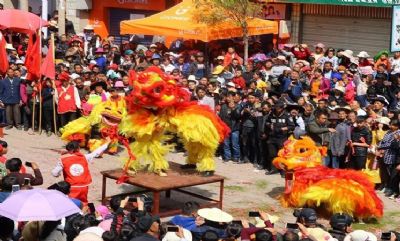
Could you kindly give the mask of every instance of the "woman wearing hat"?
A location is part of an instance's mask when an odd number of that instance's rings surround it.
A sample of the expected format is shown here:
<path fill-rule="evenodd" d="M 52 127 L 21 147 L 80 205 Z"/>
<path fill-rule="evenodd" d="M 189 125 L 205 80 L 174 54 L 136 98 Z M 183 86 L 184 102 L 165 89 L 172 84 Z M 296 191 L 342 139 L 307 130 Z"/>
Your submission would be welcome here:
<path fill-rule="evenodd" d="M 370 146 L 368 150 L 367 162 L 365 168 L 370 176 L 375 178 L 374 179 L 374 183 L 379 184 L 377 183 L 381 183 L 378 167 L 378 158 L 382 157 L 377 152 L 377 148 L 379 144 L 382 140 L 384 136 L 388 131 L 389 129 L 390 119 L 387 117 L 379 117 L 381 118 L 377 118 L 375 122 L 370 126 L 372 133 L 372 141 Z"/>
<path fill-rule="evenodd" d="M 320 43 L 319 43 L 314 46 L 315 48 L 315 52 L 313 52 L 311 56 L 315 59 L 315 63 L 319 63 L 320 59 L 324 56 L 325 46 L 324 44 Z"/>
<path fill-rule="evenodd" d="M 382 158 L 380 160 L 380 165 L 381 189 L 385 194 L 385 196 L 392 196 L 396 190 L 393 190 L 391 183 L 391 174 L 395 169 L 398 163 L 398 143 L 400 138 L 399 134 L 400 124 L 399 120 L 391 120 L 389 124 L 389 130 L 384 136 L 382 140 L 379 144 L 377 148 L 379 154 Z"/>
<path fill-rule="evenodd" d="M 325 66 L 323 65 L 327 62 L 329 62 L 331 63 L 334 70 L 337 70 L 338 66 L 338 62 L 339 60 L 337 56 L 335 56 L 335 49 L 331 48 L 328 48 L 325 53 L 324 57 L 321 58 L 318 63 L 320 67 L 321 66 Z"/>
<path fill-rule="evenodd" d="M 94 60 L 96 61 L 96 65 L 100 68 L 101 73 L 102 72 L 104 71 L 106 67 L 106 63 L 107 61 L 105 57 L 103 56 L 105 52 L 103 48 L 99 47 L 101 48 L 97 48 L 95 52 L 95 56 Z"/>
<path fill-rule="evenodd" d="M 387 72 L 390 72 L 391 70 L 391 66 L 388 56 L 389 58 L 389 52 L 385 50 L 384 51 L 380 51 L 375 57 L 374 55 L 375 64 L 374 66 L 375 70 L 378 69 L 378 66 L 384 65 Z"/>

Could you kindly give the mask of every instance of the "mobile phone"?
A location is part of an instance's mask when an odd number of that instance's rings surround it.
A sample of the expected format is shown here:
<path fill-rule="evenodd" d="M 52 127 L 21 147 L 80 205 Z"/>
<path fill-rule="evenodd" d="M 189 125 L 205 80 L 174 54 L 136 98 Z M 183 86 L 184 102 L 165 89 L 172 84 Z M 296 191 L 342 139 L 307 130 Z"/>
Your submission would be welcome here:
<path fill-rule="evenodd" d="M 289 229 L 298 229 L 298 224 L 296 223 L 286 223 L 286 228 Z"/>
<path fill-rule="evenodd" d="M 24 178 L 24 186 L 29 186 L 30 184 L 30 178 Z"/>
<path fill-rule="evenodd" d="M 137 197 L 132 197 L 134 196 L 130 197 L 129 196 L 128 202 L 137 202 Z"/>
<path fill-rule="evenodd" d="M 25 162 L 25 166 L 30 167 L 32 167 L 32 163 L 30 162 Z"/>
<path fill-rule="evenodd" d="M 20 186 L 18 185 L 12 185 L 12 191 L 13 193 L 19 191 L 20 190 Z"/>
<path fill-rule="evenodd" d="M 257 211 L 250 211 L 248 216 L 251 217 L 260 217 L 260 213 Z"/>
<path fill-rule="evenodd" d="M 88 203 L 88 207 L 90 211 L 90 213 L 95 213 L 96 209 L 95 211 L 95 207 L 93 203 Z"/>
<path fill-rule="evenodd" d="M 237 224 L 241 226 L 242 226 L 242 221 L 240 220 L 234 220 L 233 219 L 232 224 Z"/>
<path fill-rule="evenodd" d="M 167 226 L 167 232 L 178 232 L 179 231 L 179 227 L 177 226 Z"/>
<path fill-rule="evenodd" d="M 384 240 L 390 240 L 391 238 L 391 232 L 383 232 L 381 235 L 381 239 Z"/>

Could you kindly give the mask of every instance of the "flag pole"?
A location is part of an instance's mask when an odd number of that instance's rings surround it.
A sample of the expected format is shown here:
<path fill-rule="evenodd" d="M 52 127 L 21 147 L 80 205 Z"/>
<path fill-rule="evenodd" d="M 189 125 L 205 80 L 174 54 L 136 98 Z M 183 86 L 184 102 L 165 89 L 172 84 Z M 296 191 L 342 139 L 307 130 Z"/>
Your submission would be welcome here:
<path fill-rule="evenodd" d="M 54 88 L 53 93 L 54 93 L 53 96 L 53 115 L 54 129 L 54 133 L 57 134 L 57 126 L 56 109 L 56 103 L 55 88 L 56 88 L 55 84 L 55 80 L 53 78 L 52 81 L 52 87 Z M 50 44 L 52 44 L 52 52 L 53 58 L 55 61 L 55 48 L 54 33 L 51 33 L 51 40 Z"/>
<path fill-rule="evenodd" d="M 36 87 L 36 94 L 33 90 L 32 95 L 32 102 L 33 100 L 32 109 L 32 132 L 34 135 L 35 129 L 35 113 L 36 105 L 37 89 L 37 82 L 34 86 Z M 34 35 L 32 33 L 31 39 L 32 37 L 32 48 L 34 44 L 33 42 L 33 39 Z M 35 40 L 38 41 L 38 39 Z M 34 82 L 36 81 L 34 80 L 33 80 Z"/>
<path fill-rule="evenodd" d="M 39 83 L 39 134 L 43 133 L 42 132 L 42 95 L 42 73 L 41 69 L 42 63 L 42 48 L 41 27 L 39 29 L 39 40 L 40 52 L 39 50 L 40 56 L 40 66 Z M 40 24 L 42 22 L 41 20 Z"/>

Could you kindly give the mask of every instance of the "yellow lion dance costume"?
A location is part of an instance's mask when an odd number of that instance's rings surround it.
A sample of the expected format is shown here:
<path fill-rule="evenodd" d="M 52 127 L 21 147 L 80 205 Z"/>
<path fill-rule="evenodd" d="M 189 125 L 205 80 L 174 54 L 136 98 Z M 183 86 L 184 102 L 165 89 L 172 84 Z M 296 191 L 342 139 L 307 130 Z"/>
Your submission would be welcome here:
<path fill-rule="evenodd" d="M 108 136 L 111 140 L 107 152 L 110 154 L 115 154 L 118 150 L 118 145 L 122 138 L 118 135 L 119 129 L 119 125 L 124 117 L 127 115 L 126 104 L 125 100 L 120 96 L 118 99 L 114 100 L 110 99 L 104 102 L 96 103 L 88 116 L 81 117 L 67 124 L 62 130 L 62 134 L 61 139 L 65 141 L 78 141 L 82 147 L 88 147 L 89 151 L 93 151 L 105 143 Z M 92 135 L 93 128 L 98 128 L 98 132 L 99 136 L 96 137 Z"/>
<path fill-rule="evenodd" d="M 137 158 L 134 160 L 131 158 L 125 162 L 124 170 L 134 172 L 146 168 L 148 171 L 153 172 L 161 176 L 165 176 L 169 166 L 164 156 L 170 151 L 172 146 L 165 143 L 170 139 L 169 133 L 176 133 L 183 143 L 188 155 L 186 167 L 195 168 L 205 176 L 212 175 L 215 169 L 214 155 L 219 143 L 223 141 L 229 132 L 229 128 L 225 124 L 210 108 L 188 100 L 190 96 L 188 91 L 178 86 L 175 81 L 166 75 L 157 67 L 151 67 L 139 75 L 131 78 L 133 90 L 127 98 L 128 116 L 121 121 L 120 130 L 126 137 L 134 138 L 135 140 L 131 145 L 131 150 Z M 122 177 L 120 181 L 122 181 L 127 177 Z"/>
<path fill-rule="evenodd" d="M 279 169 L 286 170 L 285 191 L 281 197 L 282 204 L 286 207 L 322 207 L 330 213 L 346 213 L 358 218 L 381 217 L 383 214 L 383 206 L 382 202 L 376 194 L 374 190 L 374 185 L 369 176 L 362 172 L 353 170 L 331 169 L 321 165 L 321 160 L 326 154 L 326 149 L 323 147 L 317 147 L 312 139 L 308 137 L 304 137 L 298 140 L 291 137 L 279 152 L 277 157 L 273 160 L 273 164 Z"/>

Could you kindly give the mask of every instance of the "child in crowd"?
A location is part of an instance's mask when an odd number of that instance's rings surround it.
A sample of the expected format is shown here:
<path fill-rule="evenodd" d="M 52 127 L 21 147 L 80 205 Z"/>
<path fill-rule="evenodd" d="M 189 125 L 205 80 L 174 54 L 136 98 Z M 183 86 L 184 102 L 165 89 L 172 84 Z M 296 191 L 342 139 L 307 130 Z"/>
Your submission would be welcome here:
<path fill-rule="evenodd" d="M 7 173 L 5 166 L 6 160 L 7 162 L 7 157 L 5 156 L 8 152 L 8 144 L 6 141 L 2 140 L 0 140 L 0 177 L 3 177 L 8 174 Z M 20 171 L 20 173 L 24 174 L 26 173 L 26 169 L 24 165 L 22 165 Z"/>

